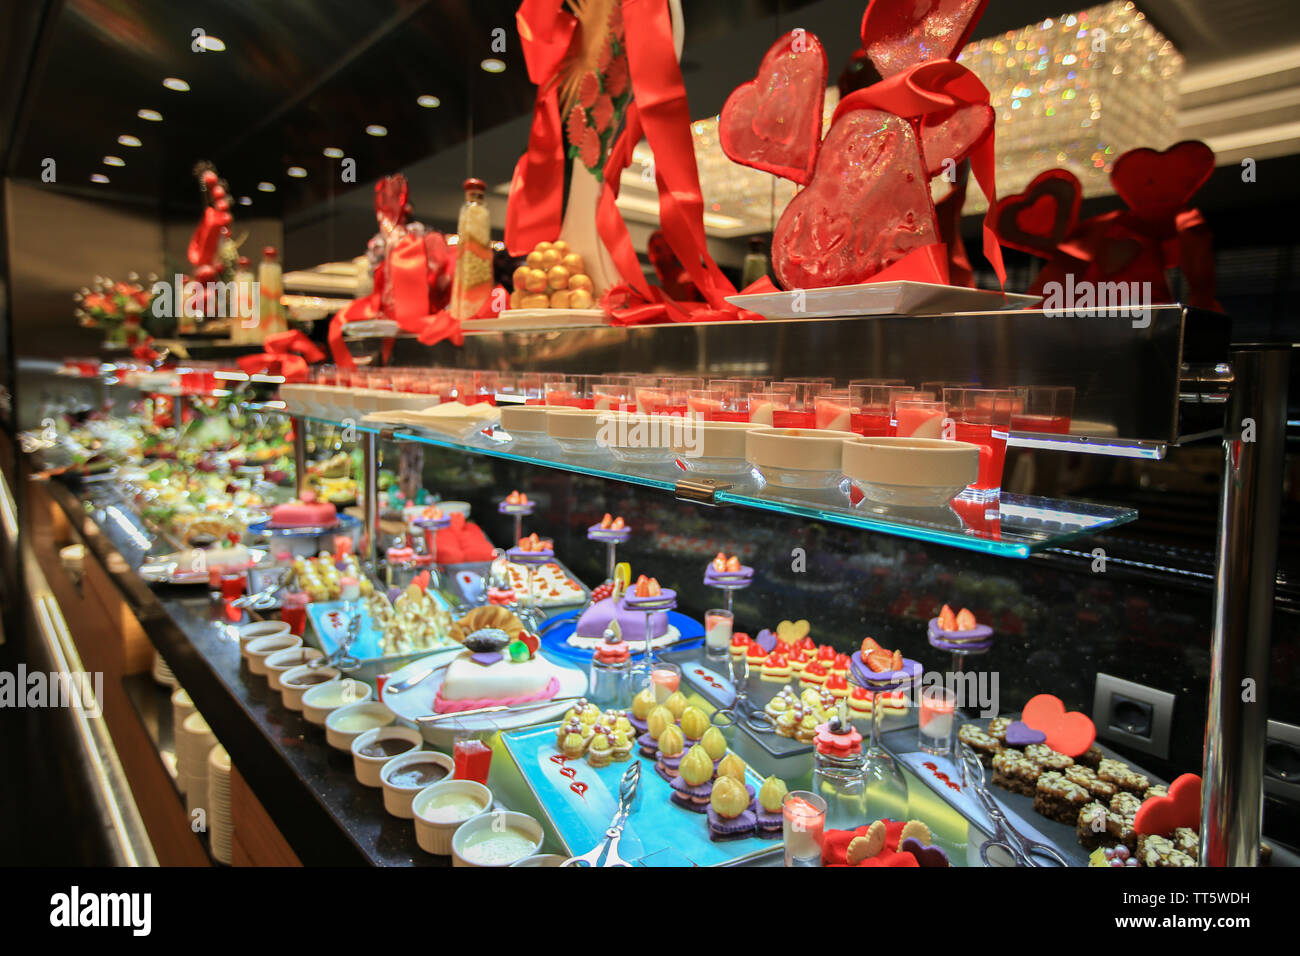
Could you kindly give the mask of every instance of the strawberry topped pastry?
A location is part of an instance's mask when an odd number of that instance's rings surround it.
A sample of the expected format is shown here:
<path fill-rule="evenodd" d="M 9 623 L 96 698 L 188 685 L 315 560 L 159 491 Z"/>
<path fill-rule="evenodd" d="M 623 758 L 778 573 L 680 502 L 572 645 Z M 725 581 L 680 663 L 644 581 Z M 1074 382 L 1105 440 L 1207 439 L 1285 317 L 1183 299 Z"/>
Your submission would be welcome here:
<path fill-rule="evenodd" d="M 734 555 L 729 556 L 719 551 L 706 568 L 703 584 L 710 587 L 719 587 L 727 589 L 739 589 L 749 586 L 752 582 L 754 571 L 752 567 L 742 565 L 738 557 Z"/>
<path fill-rule="evenodd" d="M 616 517 L 606 512 L 599 522 L 588 527 L 587 536 L 589 540 L 601 542 L 618 544 L 626 542 L 631 534 L 631 530 L 622 517 Z"/>
<path fill-rule="evenodd" d="M 930 645 L 938 649 L 952 651 L 974 653 L 986 651 L 991 647 L 993 630 L 989 626 L 979 624 L 972 612 L 965 608 L 955 613 L 946 603 L 935 618 L 930 619 L 928 626 L 928 638 Z"/>
<path fill-rule="evenodd" d="M 883 647 L 870 636 L 863 641 L 859 650 L 852 655 L 850 664 L 853 681 L 858 685 L 874 691 L 892 691 L 909 687 L 920 678 L 922 668 L 918 661 L 904 658 L 900 650 L 890 650 Z"/>
<path fill-rule="evenodd" d="M 626 606 L 632 608 L 662 610 L 670 610 L 676 606 L 676 592 L 671 589 L 661 587 L 657 579 L 642 574 L 638 578 L 625 600 Z"/>
<path fill-rule="evenodd" d="M 503 500 L 499 504 L 498 509 L 500 514 L 519 515 L 532 515 L 536 503 L 532 501 L 524 493 L 514 490 Z"/>
<path fill-rule="evenodd" d="M 507 557 L 512 562 L 524 565 L 542 565 L 551 561 L 554 557 L 553 541 L 547 539 L 543 539 L 534 533 L 526 537 L 520 539 L 515 547 L 507 550 Z"/>

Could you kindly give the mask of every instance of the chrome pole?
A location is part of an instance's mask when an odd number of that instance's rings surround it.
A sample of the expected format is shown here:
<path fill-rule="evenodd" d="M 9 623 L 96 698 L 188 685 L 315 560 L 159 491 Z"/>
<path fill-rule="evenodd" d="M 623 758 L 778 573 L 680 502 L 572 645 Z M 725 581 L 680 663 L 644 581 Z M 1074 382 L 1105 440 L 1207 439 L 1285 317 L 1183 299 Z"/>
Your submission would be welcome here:
<path fill-rule="evenodd" d="M 1224 432 L 1225 467 L 1220 505 L 1208 713 L 1204 741 L 1200 860 L 1202 866 L 1257 866 L 1263 803 L 1263 755 L 1266 738 L 1269 657 L 1284 458 L 1289 346 L 1260 345 L 1233 349 L 1234 385 Z"/>
<path fill-rule="evenodd" d="M 300 416 L 290 416 L 293 433 L 293 457 L 295 474 L 294 478 L 297 496 L 300 500 L 303 492 L 309 488 L 306 457 L 306 433 L 307 423 L 306 419 Z"/>
<path fill-rule="evenodd" d="M 363 508 L 365 529 L 361 544 L 361 559 L 370 563 L 371 568 L 375 567 L 378 544 L 378 524 L 379 518 L 378 495 L 378 486 L 377 435 L 372 431 L 366 431 L 363 440 L 363 473 L 364 491 Z"/>

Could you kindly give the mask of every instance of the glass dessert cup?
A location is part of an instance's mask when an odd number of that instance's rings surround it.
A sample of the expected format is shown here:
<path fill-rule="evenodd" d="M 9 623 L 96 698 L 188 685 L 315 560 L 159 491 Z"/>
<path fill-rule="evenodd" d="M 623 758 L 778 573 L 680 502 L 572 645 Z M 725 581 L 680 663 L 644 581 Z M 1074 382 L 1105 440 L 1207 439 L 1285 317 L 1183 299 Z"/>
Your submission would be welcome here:
<path fill-rule="evenodd" d="M 1013 415 L 1023 403 L 1023 395 L 1014 389 L 944 388 L 944 400 L 950 412 L 952 423 L 951 434 L 955 440 L 975 444 L 979 449 L 979 464 L 977 476 L 962 493 L 963 498 L 986 501 L 999 499 L 1006 454 L 1007 441 Z"/>

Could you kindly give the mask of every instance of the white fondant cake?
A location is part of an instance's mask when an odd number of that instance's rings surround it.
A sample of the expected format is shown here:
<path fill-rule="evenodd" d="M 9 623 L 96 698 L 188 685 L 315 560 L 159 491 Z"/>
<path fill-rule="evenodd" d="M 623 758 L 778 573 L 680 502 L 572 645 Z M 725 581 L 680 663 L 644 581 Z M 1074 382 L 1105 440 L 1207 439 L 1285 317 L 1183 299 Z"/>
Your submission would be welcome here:
<path fill-rule="evenodd" d="M 441 713 L 504 704 L 508 705 L 549 699 L 558 693 L 559 683 L 555 667 L 537 655 L 530 660 L 516 662 L 503 655 L 501 660 L 486 666 L 475 661 L 471 652 L 465 651 L 451 661 L 435 698 L 435 711 Z"/>

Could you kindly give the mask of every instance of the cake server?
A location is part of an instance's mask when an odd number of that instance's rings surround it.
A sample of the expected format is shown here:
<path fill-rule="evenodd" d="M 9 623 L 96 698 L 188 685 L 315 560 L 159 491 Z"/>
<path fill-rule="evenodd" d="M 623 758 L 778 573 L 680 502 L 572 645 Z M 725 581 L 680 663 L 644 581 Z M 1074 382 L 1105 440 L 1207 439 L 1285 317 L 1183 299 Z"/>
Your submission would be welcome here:
<path fill-rule="evenodd" d="M 588 852 L 565 861 L 559 866 L 590 867 L 629 867 L 633 865 L 619 857 L 617 850 L 622 831 L 631 813 L 638 788 L 642 763 L 637 759 L 624 773 L 620 783 L 618 808 L 604 835 L 604 839 Z"/>

